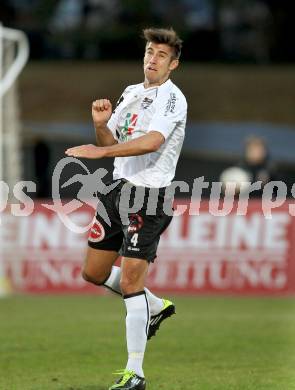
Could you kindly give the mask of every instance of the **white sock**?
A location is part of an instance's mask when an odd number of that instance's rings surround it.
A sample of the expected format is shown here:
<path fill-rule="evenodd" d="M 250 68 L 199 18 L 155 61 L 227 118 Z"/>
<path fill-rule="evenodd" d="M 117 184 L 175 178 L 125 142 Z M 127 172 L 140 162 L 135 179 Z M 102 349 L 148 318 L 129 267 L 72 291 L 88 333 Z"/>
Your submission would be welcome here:
<path fill-rule="evenodd" d="M 137 293 L 124 296 L 127 313 L 126 320 L 126 335 L 128 355 L 128 361 L 125 369 L 131 370 L 141 377 L 145 377 L 142 369 L 144 354 L 146 346 L 150 314 L 149 311 L 149 306 L 145 291 L 142 291 Z"/>
<path fill-rule="evenodd" d="M 121 268 L 117 266 L 113 266 L 112 269 L 111 273 L 108 279 L 104 282 L 104 286 L 105 286 L 114 292 L 115 292 L 121 295 L 120 281 L 121 275 Z M 145 288 L 144 289 L 149 302 L 150 309 L 150 313 L 151 315 L 155 315 L 159 313 L 163 308 L 163 300 L 154 295 L 149 289 Z"/>
<path fill-rule="evenodd" d="M 116 266 L 112 266 L 111 274 L 110 275 L 108 279 L 104 282 L 104 286 L 108 288 L 114 292 L 121 295 L 120 281 L 121 275 L 121 268 Z"/>
<path fill-rule="evenodd" d="M 150 308 L 150 312 L 151 316 L 158 314 L 163 308 L 164 306 L 163 300 L 154 295 L 149 289 L 145 288 L 144 289 L 145 291 L 147 296 Z"/>

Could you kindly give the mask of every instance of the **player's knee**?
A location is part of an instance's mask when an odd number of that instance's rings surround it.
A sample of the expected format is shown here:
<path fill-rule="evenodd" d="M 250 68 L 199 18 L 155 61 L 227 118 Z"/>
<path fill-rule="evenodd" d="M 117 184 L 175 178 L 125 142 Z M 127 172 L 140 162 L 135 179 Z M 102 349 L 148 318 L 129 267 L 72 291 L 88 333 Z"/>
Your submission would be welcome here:
<path fill-rule="evenodd" d="M 103 285 L 106 279 L 106 276 L 104 275 L 97 275 L 99 274 L 94 275 L 86 269 L 83 269 L 82 274 L 83 279 L 88 282 L 97 285 Z"/>
<path fill-rule="evenodd" d="M 85 270 L 83 270 L 82 273 L 82 278 L 87 282 L 91 283 L 96 284 L 94 279 L 92 275 Z"/>

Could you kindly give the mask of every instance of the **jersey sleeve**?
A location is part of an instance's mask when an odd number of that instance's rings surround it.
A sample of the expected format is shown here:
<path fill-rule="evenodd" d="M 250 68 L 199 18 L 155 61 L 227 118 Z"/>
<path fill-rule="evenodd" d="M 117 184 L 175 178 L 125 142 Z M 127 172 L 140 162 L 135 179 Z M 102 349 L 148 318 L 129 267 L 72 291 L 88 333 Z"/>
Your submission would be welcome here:
<path fill-rule="evenodd" d="M 115 139 L 118 141 L 116 133 L 116 131 L 118 120 L 119 115 L 121 107 L 120 106 L 121 104 L 124 100 L 128 91 L 128 86 L 123 92 L 116 104 L 116 106 L 107 124 L 107 126 L 111 131 Z"/>
<path fill-rule="evenodd" d="M 185 98 L 181 96 L 177 96 L 175 93 L 171 93 L 160 98 L 156 108 L 155 112 L 149 125 L 148 131 L 158 131 L 167 139 L 174 129 L 179 122 L 186 120 L 187 110 L 187 104 Z"/>

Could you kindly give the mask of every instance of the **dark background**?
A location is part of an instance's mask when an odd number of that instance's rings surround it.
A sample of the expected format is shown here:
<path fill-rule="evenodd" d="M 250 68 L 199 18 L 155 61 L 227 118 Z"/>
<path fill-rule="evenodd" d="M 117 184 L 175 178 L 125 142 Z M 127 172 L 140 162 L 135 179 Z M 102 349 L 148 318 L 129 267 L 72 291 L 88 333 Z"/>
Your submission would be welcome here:
<path fill-rule="evenodd" d="M 149 25 L 165 27 L 173 26 L 185 41 L 183 61 L 211 61 L 265 63 L 290 62 L 295 61 L 295 49 L 291 42 L 295 32 L 294 20 L 295 3 L 291 0 L 170 0 L 7 0 L 1 0 L 0 19 L 5 26 L 22 29 L 27 33 L 31 44 L 31 59 L 53 59 L 60 58 L 83 59 L 138 59 L 142 54 L 142 47 L 139 35 L 140 30 Z"/>
<path fill-rule="evenodd" d="M 142 60 L 144 48 L 141 32 L 146 26 L 174 27 L 184 41 L 180 67 L 172 76 L 173 81 L 182 89 L 187 98 L 189 107 L 187 133 L 182 155 L 177 170 L 176 179 L 192 182 L 197 176 L 204 176 L 209 181 L 217 180 L 223 169 L 239 162 L 242 156 L 245 139 L 250 135 L 262 136 L 267 142 L 272 160 L 277 164 L 278 178 L 285 181 L 290 190 L 295 172 L 295 119 L 294 100 L 295 73 L 294 69 L 295 47 L 293 43 L 295 2 L 290 0 L 283 1 L 265 0 L 172 0 L 0 0 L 0 19 L 5 26 L 25 30 L 30 42 L 30 60 L 19 80 L 21 115 L 24 127 L 24 143 L 23 148 L 24 178 L 39 181 L 43 171 L 48 177 L 42 184 L 43 189 L 38 195 L 42 197 L 50 196 L 50 177 L 55 165 L 64 155 L 64 151 L 68 146 L 94 141 L 90 110 L 92 100 L 101 97 L 109 97 L 114 104 L 125 85 L 142 82 Z M 113 163 L 108 160 L 89 162 L 92 171 L 101 166 L 111 169 Z M 69 188 L 63 196 L 73 196 L 73 191 Z"/>

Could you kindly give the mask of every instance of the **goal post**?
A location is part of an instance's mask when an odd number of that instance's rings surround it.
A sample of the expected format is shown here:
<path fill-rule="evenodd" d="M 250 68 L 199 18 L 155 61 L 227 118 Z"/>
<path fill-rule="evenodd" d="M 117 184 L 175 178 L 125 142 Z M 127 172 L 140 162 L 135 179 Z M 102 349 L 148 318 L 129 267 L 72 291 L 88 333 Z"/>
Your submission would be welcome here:
<path fill-rule="evenodd" d="M 16 84 L 16 80 L 27 62 L 29 55 L 29 45 L 27 37 L 22 31 L 4 27 L 0 22 L 0 182 L 5 182 L 10 187 L 14 184 L 21 179 L 22 172 L 21 165 L 21 133 L 20 124 L 18 116 L 18 101 Z M 6 295 L 9 291 L 9 282 L 7 278 L 4 266 L 3 239 L 3 235 L 1 232 L 2 226 L 2 218 L 1 213 L 6 199 L 6 195 L 3 191 L 4 186 L 0 186 L 0 296 Z"/>
<path fill-rule="evenodd" d="M 6 106 L 7 110 L 4 111 L 5 100 L 9 98 L 9 94 L 18 76 L 27 62 L 29 55 L 29 45 L 26 35 L 21 31 L 4 27 L 0 23 L 0 180 L 11 180 L 10 175 L 5 172 L 6 165 L 5 157 L 12 155 L 10 153 L 16 151 L 6 150 L 6 156 L 5 155 L 5 146 L 9 148 L 10 144 L 9 140 L 15 136 L 17 137 L 13 130 L 13 127 L 17 119 L 13 118 L 5 118 L 6 111 L 12 111 L 12 115 L 16 108 L 17 102 L 9 102 L 10 104 Z"/>

